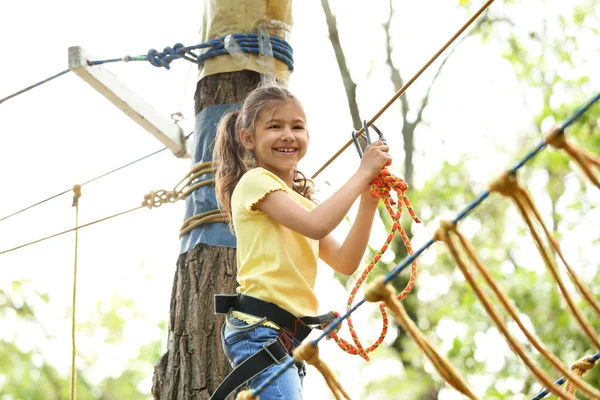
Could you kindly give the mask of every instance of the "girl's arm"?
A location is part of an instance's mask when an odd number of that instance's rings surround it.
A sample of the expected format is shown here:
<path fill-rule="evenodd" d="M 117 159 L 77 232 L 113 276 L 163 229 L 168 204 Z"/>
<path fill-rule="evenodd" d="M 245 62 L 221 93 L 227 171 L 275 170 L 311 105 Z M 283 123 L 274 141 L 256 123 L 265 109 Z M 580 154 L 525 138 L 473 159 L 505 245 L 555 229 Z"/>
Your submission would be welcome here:
<path fill-rule="evenodd" d="M 315 240 L 321 240 L 328 236 L 339 224 L 348 212 L 352 205 L 361 193 L 367 190 L 368 186 L 383 167 L 391 163 L 391 157 L 387 152 L 389 147 L 377 141 L 367 147 L 358 170 L 342 187 L 329 198 L 311 211 L 307 210 L 295 201 L 287 194 L 281 191 L 275 191 L 268 194 L 256 207 L 267 214 L 276 222 L 303 235 Z"/>
<path fill-rule="evenodd" d="M 347 276 L 352 275 L 356 270 L 360 264 L 367 246 L 373 221 L 379 198 L 365 192 L 361 196 L 360 206 L 355 221 L 341 246 L 331 234 L 320 241 L 319 248 L 319 254 L 320 258 L 336 271 Z"/>

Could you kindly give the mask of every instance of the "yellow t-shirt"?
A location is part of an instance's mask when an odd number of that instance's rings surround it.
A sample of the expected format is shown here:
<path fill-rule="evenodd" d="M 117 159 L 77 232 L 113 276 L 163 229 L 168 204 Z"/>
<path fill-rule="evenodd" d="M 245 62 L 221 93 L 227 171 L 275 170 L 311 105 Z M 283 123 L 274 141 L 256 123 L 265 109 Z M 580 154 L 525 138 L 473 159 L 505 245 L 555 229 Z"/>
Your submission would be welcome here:
<path fill-rule="evenodd" d="M 255 207 L 269 193 L 280 190 L 285 192 L 294 200 L 311 211 L 316 205 L 292 190 L 276 175 L 262 168 L 253 168 L 243 175 L 233 192 L 231 200 L 232 219 L 237 240 L 237 278 L 239 285 L 236 292 L 273 303 L 297 316 L 317 315 L 318 301 L 313 291 L 316 277 L 319 248 L 319 242 L 304 236 L 275 222 L 266 214 Z M 236 317 L 250 323 L 257 320 L 240 313 L 233 313 Z"/>

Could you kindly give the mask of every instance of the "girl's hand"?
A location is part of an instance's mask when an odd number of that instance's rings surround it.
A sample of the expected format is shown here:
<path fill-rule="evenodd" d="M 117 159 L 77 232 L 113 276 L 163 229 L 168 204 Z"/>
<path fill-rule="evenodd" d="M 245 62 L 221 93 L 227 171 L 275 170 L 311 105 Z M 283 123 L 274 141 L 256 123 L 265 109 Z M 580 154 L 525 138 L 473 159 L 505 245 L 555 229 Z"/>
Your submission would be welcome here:
<path fill-rule="evenodd" d="M 366 147 L 364 153 L 359 169 L 367 174 L 371 181 L 378 175 L 383 168 L 390 165 L 392 161 L 392 156 L 388 153 L 389 149 L 389 146 L 385 145 L 379 140 L 372 143 Z"/>
<path fill-rule="evenodd" d="M 369 204 L 373 204 L 376 206 L 379 202 L 380 198 L 376 195 L 372 194 L 370 190 L 370 185 L 369 185 L 366 190 L 364 190 L 361 194 L 361 203 Z"/>

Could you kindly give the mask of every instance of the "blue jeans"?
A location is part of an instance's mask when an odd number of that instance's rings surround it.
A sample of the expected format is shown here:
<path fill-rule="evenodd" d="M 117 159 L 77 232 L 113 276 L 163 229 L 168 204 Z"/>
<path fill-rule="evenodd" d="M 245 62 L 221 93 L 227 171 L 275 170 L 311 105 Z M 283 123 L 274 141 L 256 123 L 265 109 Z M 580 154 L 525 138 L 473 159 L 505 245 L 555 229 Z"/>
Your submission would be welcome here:
<path fill-rule="evenodd" d="M 225 323 L 222 333 L 222 341 L 224 352 L 233 368 L 240 364 L 254 354 L 262 349 L 264 344 L 272 339 L 276 339 L 279 333 L 277 330 L 268 327 L 260 326 L 248 331 L 241 331 L 229 328 Z M 280 399 L 289 400 L 302 400 L 302 391 L 303 379 L 305 375 L 305 366 L 303 362 L 297 363 L 290 367 L 259 395 L 261 400 L 276 400 Z M 250 389 L 254 389 L 270 377 L 274 373 L 282 368 L 282 364 L 289 361 L 292 356 L 286 355 L 281 365 L 275 364 L 253 378 L 249 383 Z M 242 327 L 248 324 L 231 316 L 230 321 L 231 325 Z M 295 346 L 300 345 L 296 341 Z"/>

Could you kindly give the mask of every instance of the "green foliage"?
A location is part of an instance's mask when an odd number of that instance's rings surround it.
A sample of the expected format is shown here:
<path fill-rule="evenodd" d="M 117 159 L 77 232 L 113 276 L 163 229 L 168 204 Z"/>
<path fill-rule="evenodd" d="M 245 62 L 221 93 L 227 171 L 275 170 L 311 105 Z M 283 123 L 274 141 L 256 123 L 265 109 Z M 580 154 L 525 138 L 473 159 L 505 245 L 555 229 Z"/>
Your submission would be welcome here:
<path fill-rule="evenodd" d="M 63 349 L 63 363 L 59 366 L 54 365 L 48 360 L 47 351 L 48 346 L 54 346 L 55 337 L 49 333 L 38 318 L 38 310 L 31 304 L 52 304 L 52 299 L 45 293 L 36 292 L 26 296 L 24 288 L 26 282 L 14 281 L 10 291 L 0 291 L 0 319 L 18 324 L 28 324 L 24 331 L 22 326 L 14 330 L 13 340 L 0 340 L 0 393 L 8 399 L 47 400 L 69 398 L 71 383 L 70 368 L 71 351 L 68 347 Z M 154 362 L 161 356 L 161 338 L 150 342 L 133 344 L 139 349 L 136 356 L 131 357 L 116 376 L 107 376 L 96 382 L 91 381 L 91 369 L 109 346 L 124 346 L 124 330 L 128 322 L 135 320 L 145 320 L 144 316 L 139 314 L 130 300 L 114 296 L 107 301 L 109 305 L 98 302 L 95 314 L 91 315 L 88 322 L 82 323 L 77 327 L 77 342 L 81 343 L 96 337 L 101 332 L 107 332 L 104 341 L 105 347 L 91 350 L 80 344 L 78 348 L 77 361 L 77 396 L 82 399 L 147 399 L 149 395 L 149 381 Z M 45 334 L 45 343 L 36 343 L 33 347 L 20 344 L 19 335 L 40 330 Z M 159 327 L 161 332 L 165 332 L 164 323 Z"/>
<path fill-rule="evenodd" d="M 535 144 L 550 127 L 569 117 L 581 104 L 598 91 L 598 69 L 589 63 L 587 55 L 600 53 L 600 41 L 580 38 L 598 38 L 600 19 L 594 1 L 582 0 L 561 8 L 561 13 L 548 13 L 541 24 L 522 25 L 523 13 L 532 12 L 523 1 L 508 1 L 488 13 L 488 20 L 479 25 L 479 35 L 484 43 L 495 43 L 512 67 L 530 107 L 531 121 L 539 129 L 523 139 L 523 143 Z M 511 351 L 441 244 L 436 244 L 426 251 L 436 256 L 418 258 L 419 272 L 415 289 L 404 301 L 405 308 L 430 339 L 470 382 L 477 376 L 492 378 L 482 398 L 490 399 L 526 398 L 541 389 L 521 360 Z M 499 195 L 493 195 L 460 223 L 460 229 L 466 234 L 494 278 L 520 311 L 522 318 L 544 345 L 568 366 L 585 355 L 597 352 L 575 320 L 541 260 L 538 251 L 514 205 Z M 557 239 L 570 238 L 569 245 L 573 246 L 575 229 L 585 221 L 588 213 L 597 209 L 597 192 L 563 152 L 547 148 L 518 172 L 522 184 L 530 190 L 537 204 L 541 206 L 543 217 Z M 411 189 L 410 198 L 418 213 L 425 216 L 424 224 L 435 229 L 438 216 L 454 215 L 477 196 L 478 191 L 470 176 L 468 160 L 466 155 L 459 164 L 446 162 L 419 187 Z M 433 399 L 444 385 L 439 376 L 425 371 L 425 356 L 399 328 L 398 337 L 392 347 L 404 367 L 400 377 L 388 377 L 368 383 L 368 391 L 375 398 Z M 567 129 L 568 138 L 592 153 L 600 154 L 600 105 L 596 105 Z M 597 231 L 576 240 L 596 249 L 592 254 L 577 254 L 569 260 L 576 271 L 585 271 L 586 282 L 597 296 L 600 290 L 597 258 L 599 239 Z M 407 257 L 400 241 L 397 237 L 391 246 L 396 258 L 388 264 L 380 262 L 373 275 L 384 274 Z M 600 319 L 569 285 L 579 308 L 594 327 L 600 326 Z M 524 341 L 529 354 L 550 376 L 557 378 L 562 375 Z M 586 374 L 584 379 L 593 384 L 600 382 L 600 369 L 596 368 Z M 404 271 L 393 283 L 399 291 L 407 283 L 408 271 Z M 382 207 L 380 215 L 388 232 L 392 222 Z M 415 229 L 407 216 L 402 223 L 408 233 Z M 475 5 L 459 0 L 460 5 L 472 9 Z M 524 154 L 510 154 L 513 160 L 521 158 Z M 559 270 L 564 271 L 564 266 L 559 262 Z M 500 305 L 487 288 L 487 293 Z M 484 282 L 476 273 L 477 282 Z"/>

